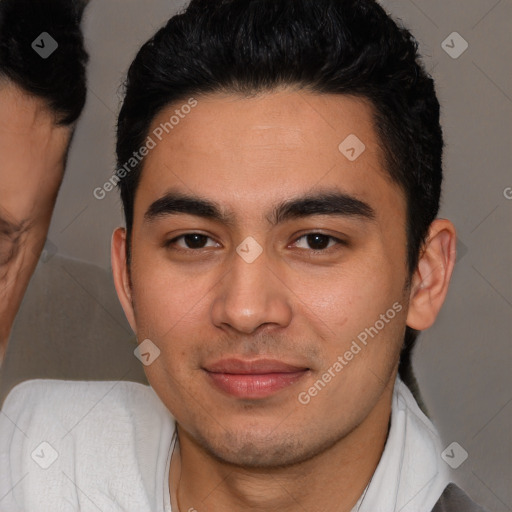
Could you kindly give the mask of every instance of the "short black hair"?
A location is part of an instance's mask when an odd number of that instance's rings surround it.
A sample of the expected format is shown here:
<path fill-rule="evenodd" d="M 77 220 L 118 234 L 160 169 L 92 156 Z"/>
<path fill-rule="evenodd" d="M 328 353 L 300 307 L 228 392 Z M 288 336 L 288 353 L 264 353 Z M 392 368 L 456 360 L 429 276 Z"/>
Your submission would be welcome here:
<path fill-rule="evenodd" d="M 357 96 L 368 100 L 373 107 L 375 125 L 386 161 L 388 174 L 403 190 L 407 203 L 407 265 L 410 279 L 415 269 L 430 225 L 438 213 L 441 192 L 443 136 L 439 120 L 440 110 L 433 81 L 421 61 L 417 42 L 408 30 L 394 21 L 375 0 L 192 0 L 186 9 L 173 17 L 141 48 L 129 69 L 125 85 L 125 98 L 119 115 L 117 129 L 117 163 L 120 168 L 128 162 L 134 151 L 143 146 L 153 119 L 164 107 L 191 97 L 218 92 L 249 96 L 261 92 L 270 92 L 284 85 L 311 92 Z M 127 256 L 129 265 L 134 202 L 144 160 L 119 181 L 127 229 Z M 410 358 L 418 332 L 407 327 L 400 363 L 400 375 L 411 382 Z"/>
<path fill-rule="evenodd" d="M 45 100 L 50 110 L 56 114 L 57 125 L 69 125 L 75 122 L 82 112 L 86 99 L 86 67 L 88 55 L 84 47 L 83 35 L 80 29 L 80 23 L 87 0 L 0 0 L 0 78 L 6 78 L 29 94 Z M 58 47 L 48 58 L 42 58 L 32 47 L 33 42 L 44 32 L 48 33 L 58 43 Z"/>

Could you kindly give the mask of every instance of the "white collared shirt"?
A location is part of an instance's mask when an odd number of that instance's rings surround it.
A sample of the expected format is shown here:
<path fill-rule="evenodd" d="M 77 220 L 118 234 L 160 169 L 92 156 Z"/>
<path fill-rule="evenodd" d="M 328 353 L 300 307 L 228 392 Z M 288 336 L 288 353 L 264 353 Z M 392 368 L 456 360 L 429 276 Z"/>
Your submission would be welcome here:
<path fill-rule="evenodd" d="M 9 394 L 0 413 L 0 512 L 171 512 L 168 478 L 171 457 L 176 443 L 175 420 L 150 386 L 132 382 L 37 380 L 20 383 Z M 354 508 L 353 512 L 430 512 L 450 479 L 447 467 L 440 456 L 442 449 L 438 434 L 432 424 L 419 408 L 407 387 L 398 377 L 394 388 L 390 429 L 384 451 L 366 493 Z"/>

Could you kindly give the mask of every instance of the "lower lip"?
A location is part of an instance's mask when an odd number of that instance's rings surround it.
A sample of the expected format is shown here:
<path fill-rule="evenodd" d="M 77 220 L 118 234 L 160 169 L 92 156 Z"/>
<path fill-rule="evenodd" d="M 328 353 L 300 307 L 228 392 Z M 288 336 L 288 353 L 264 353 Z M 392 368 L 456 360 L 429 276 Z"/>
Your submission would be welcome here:
<path fill-rule="evenodd" d="M 302 378 L 307 373 L 307 369 L 302 371 L 292 372 L 261 374 L 232 374 L 207 372 L 214 385 L 222 391 L 230 395 L 238 398 L 251 399 L 264 398 L 271 395 L 292 385 Z"/>

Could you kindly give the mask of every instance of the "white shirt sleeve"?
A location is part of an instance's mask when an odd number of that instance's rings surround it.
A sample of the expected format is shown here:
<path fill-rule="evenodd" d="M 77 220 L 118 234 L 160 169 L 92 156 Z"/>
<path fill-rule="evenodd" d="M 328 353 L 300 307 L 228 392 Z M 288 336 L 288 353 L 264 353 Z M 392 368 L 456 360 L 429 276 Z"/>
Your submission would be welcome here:
<path fill-rule="evenodd" d="M 134 512 L 163 512 L 166 467 L 173 442 L 175 427 L 174 419 L 151 387 L 131 382 L 32 380 L 16 386 L 9 394 L 0 413 L 0 510 L 7 512 Z"/>

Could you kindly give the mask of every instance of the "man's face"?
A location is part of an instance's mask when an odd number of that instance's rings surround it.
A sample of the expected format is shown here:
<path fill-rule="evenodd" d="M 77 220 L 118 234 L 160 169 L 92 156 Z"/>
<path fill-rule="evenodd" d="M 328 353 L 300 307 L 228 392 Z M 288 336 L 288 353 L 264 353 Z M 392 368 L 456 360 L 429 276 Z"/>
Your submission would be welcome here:
<path fill-rule="evenodd" d="M 49 220 L 63 173 L 65 156 L 70 137 L 71 127 L 56 125 L 55 117 L 42 99 L 33 97 L 8 81 L 4 80 L 0 82 L 0 148 L 3 156 L 0 171 L 2 186 L 0 198 L 3 215 L 14 224 L 26 222 L 39 225 Z"/>
<path fill-rule="evenodd" d="M 33 267 L 37 261 L 38 249 L 44 242 L 63 172 L 65 156 L 71 129 L 56 125 L 54 117 L 42 99 L 33 97 L 4 79 L 0 81 L 0 151 L 2 155 L 0 166 L 0 181 L 2 185 L 0 192 L 0 275 L 3 275 L 1 267 L 11 261 L 23 245 L 30 245 L 23 265 Z"/>
<path fill-rule="evenodd" d="M 0 79 L 0 153 L 2 157 L 0 164 L 0 350 L 0 362 L 6 347 L 10 329 L 28 283 L 43 248 L 64 168 L 65 158 L 71 135 L 71 126 L 56 126 L 54 115 L 48 108 L 44 100 L 31 96 L 6 79 Z"/>
<path fill-rule="evenodd" d="M 135 202 L 132 239 L 131 304 L 124 307 L 140 342 L 149 338 L 161 353 L 145 370 L 150 384 L 177 420 L 183 433 L 216 457 L 236 464 L 262 466 L 299 462 L 323 451 L 357 427 L 391 392 L 404 332 L 407 308 L 406 207 L 403 193 L 388 177 L 372 120 L 372 108 L 361 99 L 301 92 L 283 91 L 248 99 L 215 94 L 198 99 L 198 103 L 147 155 Z M 224 218 L 214 218 L 206 208 L 201 216 L 185 201 L 175 201 L 177 194 L 213 202 Z M 322 194 L 343 195 L 341 199 L 300 204 L 288 211 L 282 205 L 306 198 L 319 199 Z M 173 105 L 155 117 L 149 134 L 169 119 L 181 105 Z M 353 133 L 366 147 L 354 161 L 362 147 L 352 138 L 338 148 Z"/>

